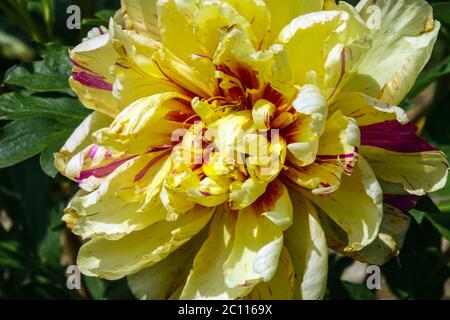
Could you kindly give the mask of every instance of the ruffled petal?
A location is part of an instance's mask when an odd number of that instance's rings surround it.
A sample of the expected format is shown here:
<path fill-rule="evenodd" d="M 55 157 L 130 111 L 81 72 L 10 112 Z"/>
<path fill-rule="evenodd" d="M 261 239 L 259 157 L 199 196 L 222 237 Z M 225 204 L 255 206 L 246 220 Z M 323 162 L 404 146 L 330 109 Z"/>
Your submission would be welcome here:
<path fill-rule="evenodd" d="M 442 188 L 446 185 L 448 174 L 448 160 L 445 154 L 439 151 L 412 152 L 406 153 L 392 151 L 370 146 L 362 146 L 360 151 L 368 160 L 376 173 L 378 177 L 389 182 L 401 184 L 410 194 L 423 195 L 427 193 L 436 191 Z"/>
<path fill-rule="evenodd" d="M 342 174 L 351 174 L 358 158 L 357 149 L 360 143 L 360 139 L 359 130 L 354 120 L 342 115 L 341 111 L 336 111 L 326 122 L 325 130 L 319 141 L 317 155 L 315 162 L 307 166 L 300 166 L 295 158 L 288 156 L 286 163 L 288 167 L 285 175 L 298 185 L 308 189 L 312 189 L 314 194 L 328 194 L 337 190 L 341 184 Z"/>
<path fill-rule="evenodd" d="M 92 144 L 91 136 L 93 132 L 106 127 L 109 126 L 113 119 L 106 115 L 98 112 L 93 112 L 84 120 L 72 134 L 61 149 L 55 156 L 55 166 L 62 174 L 71 179 L 77 178 L 80 170 L 75 168 L 69 168 L 70 161 L 80 152 Z M 70 163 L 75 167 L 75 163 Z M 77 172 L 74 175 L 73 172 Z"/>
<path fill-rule="evenodd" d="M 414 124 L 410 123 L 403 125 L 396 120 L 393 120 L 360 127 L 362 142 L 360 152 L 370 163 L 379 178 L 388 182 L 400 184 L 411 194 L 422 195 L 429 192 L 433 192 L 442 188 L 446 185 L 448 174 L 448 160 L 445 154 L 427 143 L 424 139 L 420 138 L 416 133 L 417 128 Z"/>
<path fill-rule="evenodd" d="M 295 284 L 295 273 L 289 252 L 284 246 L 280 256 L 277 270 L 273 278 L 267 283 L 263 282 L 256 285 L 246 299 L 251 300 L 290 300 L 294 298 Z"/>
<path fill-rule="evenodd" d="M 293 225 L 284 234 L 286 247 L 290 254 L 295 272 L 295 294 L 293 298 L 307 300 L 314 300 L 323 298 L 326 289 L 326 285 L 328 264 L 328 249 L 324 233 L 316 210 L 312 203 L 301 194 L 291 189 L 290 193 L 294 208 Z"/>
<path fill-rule="evenodd" d="M 122 111 L 115 119 L 109 128 L 102 129 L 94 134 L 95 139 L 99 145 L 106 145 L 121 152 L 131 154 L 138 154 L 148 152 L 153 147 L 162 147 L 177 141 L 173 139 L 173 134 L 177 133 L 179 129 L 188 129 L 191 125 L 185 122 L 192 114 L 188 99 L 182 95 L 172 92 L 162 94 L 158 94 L 148 97 L 140 99 Z"/>
<path fill-rule="evenodd" d="M 271 42 L 278 36 L 279 32 L 295 18 L 308 13 L 317 11 L 321 11 L 323 7 L 323 0 L 287 0 L 283 1 L 273 0 L 264 0 L 270 12 L 271 20 L 270 31 L 267 41 Z"/>
<path fill-rule="evenodd" d="M 325 125 L 328 113 L 327 101 L 318 87 L 311 85 L 305 85 L 300 90 L 296 98 L 293 103 L 293 107 L 297 112 L 298 119 L 292 124 L 284 130 L 285 132 L 289 154 L 288 158 L 300 166 L 305 166 L 313 163 L 316 159 L 319 148 L 319 140 L 325 129 Z"/>
<path fill-rule="evenodd" d="M 95 110 L 113 117 L 118 113 L 117 102 L 112 94 L 114 79 L 110 72 L 110 67 L 116 63 L 118 56 L 111 42 L 109 32 L 85 41 L 70 51 L 70 58 L 73 65 L 72 76 L 69 81 L 72 88 L 78 96 L 83 105 L 91 109 Z"/>
<path fill-rule="evenodd" d="M 276 180 L 269 185 L 265 194 L 258 199 L 252 206 L 239 211 L 236 224 L 236 230 L 234 242 L 229 256 L 224 264 L 225 283 L 231 288 L 240 287 L 252 287 L 262 281 L 267 282 L 271 280 L 276 272 L 279 258 L 281 253 L 283 241 L 282 231 L 289 227 L 292 222 L 292 205 L 286 188 L 280 181 Z"/>
<path fill-rule="evenodd" d="M 361 55 L 366 49 L 368 45 L 367 35 L 368 31 L 364 23 L 355 13 L 342 11 L 323 11 L 307 14 L 296 18 L 282 30 L 278 38 L 278 42 L 283 44 L 288 55 L 290 64 L 293 71 L 296 83 L 300 85 L 311 84 L 319 85 L 327 98 L 331 98 L 345 82 L 349 74 L 359 62 Z M 304 60 L 300 57 L 309 57 Z"/>
<path fill-rule="evenodd" d="M 237 213 L 231 211 L 225 206 L 219 206 L 214 216 L 209 232 L 208 237 L 195 258 L 193 266 L 180 297 L 182 299 L 236 299 L 241 298 L 250 292 L 251 288 L 247 287 L 239 286 L 232 288 L 225 283 L 225 279 L 223 266 L 229 255 L 232 249 L 235 236 Z"/>
<path fill-rule="evenodd" d="M 382 190 L 373 171 L 362 157 L 358 162 L 358 167 L 356 167 L 351 176 L 344 176 L 340 188 L 336 191 L 329 195 L 319 196 L 314 195 L 310 192 L 301 189 L 303 194 L 318 206 L 346 232 L 348 240 L 345 250 L 351 252 L 360 250 L 376 239 L 383 215 L 382 194 Z"/>
<path fill-rule="evenodd" d="M 159 39 L 160 35 L 158 29 L 158 22 L 156 6 L 157 1 L 139 0 L 121 0 L 121 11 L 125 25 L 126 29 L 132 30 L 138 33 L 155 39 Z"/>
<path fill-rule="evenodd" d="M 389 104 L 370 97 L 362 93 L 356 92 L 340 92 L 329 106 L 330 113 L 340 110 L 345 116 L 353 118 L 357 122 L 358 126 L 367 126 L 382 122 L 396 120 L 402 124 L 407 124 L 409 121 L 408 117 L 405 111 L 399 107 L 395 106 Z"/>
<path fill-rule="evenodd" d="M 416 81 L 417 77 L 429 59 L 440 28 L 440 23 L 433 20 L 432 8 L 426 1 L 418 0 L 402 0 L 394 1 L 379 0 L 375 1 L 362 1 L 357 7 L 371 30 L 372 46 L 359 65 L 356 74 L 348 84 L 344 90 L 362 92 L 394 105 L 400 103 Z M 377 6 L 378 10 L 373 11 L 373 5 Z"/>
<path fill-rule="evenodd" d="M 196 207 L 188 213 L 180 216 L 176 221 L 161 221 L 150 226 L 140 231 L 134 232 L 118 240 L 113 241 L 102 238 L 94 238 L 83 245 L 80 249 L 77 260 L 77 264 L 83 274 L 113 280 L 118 279 L 151 266 L 165 258 L 172 252 L 188 241 L 202 229 L 209 221 L 215 209 L 200 207 Z"/>
<path fill-rule="evenodd" d="M 170 168 L 167 164 L 168 153 L 160 152 L 159 153 L 147 154 L 124 163 L 105 179 L 95 191 L 88 193 L 81 191 L 73 198 L 66 209 L 63 219 L 71 228 L 73 232 L 83 238 L 102 237 L 112 240 L 118 239 L 132 232 L 141 230 L 152 224 L 165 219 L 166 215 L 160 202 L 148 196 L 149 192 L 158 192 L 161 188 L 163 179 Z M 145 210 L 141 209 L 145 205 Z"/>
<path fill-rule="evenodd" d="M 205 240 L 207 228 L 206 228 L 188 242 L 173 252 L 166 258 L 156 264 L 128 276 L 127 279 L 128 286 L 136 298 L 142 300 L 162 300 L 178 298 L 180 291 L 184 286 L 195 256 Z"/>
<path fill-rule="evenodd" d="M 327 242 L 330 248 L 340 253 L 351 257 L 362 262 L 377 265 L 382 265 L 394 257 L 398 255 L 403 245 L 404 239 L 408 230 L 410 222 L 410 218 L 407 214 L 384 202 L 384 211 L 383 218 L 377 238 L 371 243 L 359 251 L 349 252 L 344 250 L 347 244 L 347 236 L 344 230 L 341 228 L 327 216 L 325 214 L 321 215 L 322 224 L 327 238 Z"/>

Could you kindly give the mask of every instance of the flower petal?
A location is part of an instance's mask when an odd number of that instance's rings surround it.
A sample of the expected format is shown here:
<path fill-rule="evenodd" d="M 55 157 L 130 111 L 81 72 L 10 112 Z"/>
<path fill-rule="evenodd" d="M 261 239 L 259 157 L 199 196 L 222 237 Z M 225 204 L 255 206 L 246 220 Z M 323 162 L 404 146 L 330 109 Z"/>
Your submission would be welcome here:
<path fill-rule="evenodd" d="M 258 48 L 260 48 L 269 29 L 270 19 L 270 12 L 267 7 L 264 1 L 258 0 L 223 0 L 227 3 L 234 7 L 239 13 L 243 17 L 251 24 L 253 32 L 256 38 L 259 45 Z"/>
<path fill-rule="evenodd" d="M 429 192 L 433 192 L 443 188 L 446 184 L 448 173 L 448 160 L 445 154 L 439 151 L 410 152 L 406 153 L 393 151 L 365 145 L 361 147 L 360 151 L 368 160 L 379 178 L 392 183 L 399 183 L 410 193 L 416 195 L 423 195 Z"/>
<path fill-rule="evenodd" d="M 371 243 L 359 251 L 349 252 L 344 250 L 347 244 L 347 236 L 344 230 L 343 230 L 325 214 L 320 216 L 327 238 L 327 242 L 331 249 L 340 253 L 351 257 L 362 262 L 377 265 L 382 265 L 399 254 L 401 248 L 402 248 L 404 239 L 410 223 L 410 217 L 406 214 L 398 209 L 385 203 L 383 218 L 377 238 Z"/>
<path fill-rule="evenodd" d="M 432 8 L 426 1 L 418 0 L 404 0 L 392 1 L 379 0 L 375 1 L 363 1 L 357 6 L 362 16 L 371 30 L 372 46 L 359 65 L 357 73 L 347 85 L 345 90 L 362 92 L 394 105 L 400 103 L 413 85 L 419 74 L 429 59 L 440 28 L 440 23 L 433 20 Z M 379 7 L 374 12 L 373 5 Z"/>
<path fill-rule="evenodd" d="M 373 171 L 362 157 L 358 162 L 358 167 L 356 167 L 351 176 L 344 176 L 340 188 L 336 191 L 329 195 L 321 196 L 317 196 L 305 190 L 301 190 L 303 194 L 323 210 L 328 215 L 347 233 L 348 242 L 344 250 L 352 252 L 360 250 L 376 239 L 381 221 L 383 216 L 382 195 L 382 191 Z"/>
<path fill-rule="evenodd" d="M 271 25 L 269 37 L 268 42 L 272 41 L 278 36 L 279 32 L 295 18 L 302 15 L 312 12 L 317 11 L 321 11 L 323 7 L 323 0 L 287 0 L 283 1 L 273 0 L 264 0 L 270 12 L 271 18 Z"/>
<path fill-rule="evenodd" d="M 71 159 L 72 159 L 80 152 L 87 147 L 92 144 L 91 137 L 92 133 L 98 130 L 109 126 L 113 119 L 106 115 L 98 112 L 93 112 L 81 123 L 68 139 L 61 149 L 55 156 L 55 167 L 63 174 L 70 179 L 74 179 L 78 177 L 79 172 L 73 174 L 71 173 L 78 170 L 72 168 L 68 168 Z"/>
<path fill-rule="evenodd" d="M 267 283 L 263 282 L 256 285 L 246 299 L 251 300 L 290 300 L 294 297 L 295 285 L 295 273 L 288 250 L 284 246 L 280 256 L 277 270 L 273 278 Z"/>
<path fill-rule="evenodd" d="M 278 260 L 282 249 L 283 239 L 282 231 L 292 223 L 292 206 L 286 188 L 280 181 L 276 180 L 269 185 L 265 194 L 258 199 L 252 206 L 239 211 L 236 224 L 236 231 L 233 246 L 229 256 L 224 265 L 225 282 L 229 287 L 233 288 L 242 286 L 247 287 L 251 287 L 262 281 L 267 282 L 272 279 L 277 269 Z"/>
<path fill-rule="evenodd" d="M 405 124 L 409 122 L 408 116 L 404 110 L 399 107 L 388 104 L 372 98 L 362 93 L 356 92 L 341 92 L 336 97 L 331 104 L 329 108 L 331 113 L 339 109 L 345 116 L 350 117 L 356 120 L 358 126 L 366 126 L 387 121 L 397 120 L 400 124 Z"/>
<path fill-rule="evenodd" d="M 134 232 L 118 240 L 113 241 L 102 238 L 94 238 L 83 245 L 80 249 L 77 260 L 77 264 L 83 274 L 90 276 L 96 276 L 111 280 L 115 280 L 136 272 L 153 265 L 165 258 L 172 252 L 188 241 L 202 229 L 209 221 L 214 211 L 213 209 L 201 207 L 196 207 L 188 213 L 179 216 L 178 220 L 172 221 L 162 221 L 151 225 L 143 230 Z"/>
<path fill-rule="evenodd" d="M 192 111 L 186 97 L 177 93 L 171 92 L 153 95 L 152 96 L 140 99 L 122 111 L 115 119 L 109 128 L 102 129 L 94 134 L 96 141 L 101 145 L 107 145 L 121 152 L 131 154 L 138 154 L 148 152 L 152 147 L 163 146 L 174 142 L 172 136 L 177 129 L 187 129 L 190 125 L 183 122 L 192 115 Z M 152 136 L 152 140 L 147 138 Z"/>
<path fill-rule="evenodd" d="M 395 208 L 388 205 L 385 205 L 383 220 L 380 226 L 380 230 L 377 239 L 361 251 L 357 252 L 356 259 L 369 263 L 369 264 L 382 265 L 400 253 L 400 249 L 402 248 L 404 239 L 409 227 L 410 221 L 410 217 L 406 214 Z"/>
<path fill-rule="evenodd" d="M 302 195 L 294 190 L 290 189 L 290 193 L 294 208 L 293 224 L 284 234 L 286 247 L 290 253 L 295 272 L 295 298 L 306 300 L 314 300 L 323 298 L 325 294 L 328 264 L 328 249 L 324 233 L 316 210 L 312 203 Z"/>
<path fill-rule="evenodd" d="M 327 102 L 320 89 L 312 85 L 305 85 L 300 90 L 296 98 L 293 103 L 293 107 L 297 111 L 298 119 L 285 129 L 290 157 L 290 159 L 300 166 L 305 166 L 311 164 L 315 161 L 319 147 L 319 137 L 323 134 L 328 113 Z"/>
<path fill-rule="evenodd" d="M 307 166 L 300 166 L 296 158 L 288 157 L 286 163 L 288 169 L 284 174 L 298 185 L 313 190 L 313 194 L 328 194 L 338 189 L 341 183 L 342 174 L 351 174 L 358 158 L 357 149 L 360 140 L 358 127 L 353 119 L 343 116 L 341 111 L 336 111 L 326 122 L 325 130 L 319 141 L 317 156 L 314 163 Z"/>
<path fill-rule="evenodd" d="M 173 252 L 166 258 L 156 264 L 128 276 L 127 279 L 128 286 L 136 298 L 143 300 L 162 300 L 178 298 L 177 292 L 184 286 L 195 256 L 205 240 L 207 228 L 195 236 L 188 242 Z"/>
<path fill-rule="evenodd" d="M 231 251 L 235 235 L 236 221 L 236 212 L 231 212 L 225 205 L 219 207 L 212 220 L 208 236 L 206 240 L 195 258 L 192 269 L 180 297 L 182 299 L 236 299 L 244 296 L 252 289 L 248 287 L 239 287 L 231 288 L 226 285 L 223 267 Z"/>
<path fill-rule="evenodd" d="M 326 96 L 331 97 L 337 92 L 337 88 L 343 85 L 345 76 L 358 62 L 361 56 L 360 51 L 364 51 L 367 46 L 367 35 L 368 31 L 363 22 L 355 13 L 343 11 L 321 11 L 307 14 L 296 18 L 282 30 L 278 38 L 279 43 L 284 44 L 294 76 L 296 83 L 300 85 L 311 84 L 319 85 L 323 89 Z M 302 59 L 298 57 L 308 57 L 308 59 Z M 355 53 L 349 55 L 347 51 Z"/>
<path fill-rule="evenodd" d="M 155 39 L 159 39 L 158 22 L 157 18 L 156 1 L 140 0 L 121 0 L 121 10 L 125 24 L 125 27 L 129 30 L 133 30 L 139 33 L 150 37 Z"/>
<path fill-rule="evenodd" d="M 113 96 L 112 91 L 114 79 L 110 72 L 110 67 L 116 63 L 118 56 L 111 42 L 109 32 L 83 42 L 70 51 L 70 58 L 73 65 L 72 75 L 70 82 L 72 88 L 78 96 L 83 105 L 89 108 L 103 113 L 113 117 L 118 113 L 117 102 Z"/>
<path fill-rule="evenodd" d="M 157 1 L 158 24 L 162 40 L 165 46 L 179 58 L 186 62 L 189 61 L 192 54 L 206 54 L 205 50 L 203 50 L 198 42 L 192 26 L 193 16 L 196 10 L 194 3 L 195 2 L 183 0 L 179 1 L 171 0 Z"/>
<path fill-rule="evenodd" d="M 124 163 L 104 180 L 100 185 L 98 189 L 88 194 L 80 192 L 72 199 L 65 211 L 63 219 L 71 228 L 72 232 L 80 236 L 84 239 L 95 237 L 104 237 L 110 240 L 116 240 L 132 232 L 141 230 L 152 224 L 165 219 L 166 215 L 160 202 L 149 198 L 145 196 L 149 191 L 156 192 L 162 188 L 162 178 L 168 171 L 166 164 L 168 154 L 161 153 L 148 154 Z M 152 203 L 146 205 L 145 210 L 140 209 L 148 202 Z"/>

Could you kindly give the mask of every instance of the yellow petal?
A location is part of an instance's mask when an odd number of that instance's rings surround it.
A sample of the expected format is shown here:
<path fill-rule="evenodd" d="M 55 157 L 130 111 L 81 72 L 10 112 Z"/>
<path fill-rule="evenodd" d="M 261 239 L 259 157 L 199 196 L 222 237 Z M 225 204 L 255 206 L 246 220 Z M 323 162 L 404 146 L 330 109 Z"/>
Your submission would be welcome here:
<path fill-rule="evenodd" d="M 223 269 L 224 264 L 228 257 L 232 248 L 235 235 L 236 219 L 237 212 L 232 212 L 225 206 L 220 206 L 215 214 L 211 224 L 208 237 L 195 258 L 192 269 L 186 283 L 181 295 L 180 299 L 237 299 L 246 295 L 252 288 L 241 287 L 231 288 L 226 285 Z"/>
<path fill-rule="evenodd" d="M 243 182 L 239 181 L 236 181 L 231 184 L 230 189 L 231 191 L 229 196 L 233 210 L 239 210 L 247 207 L 256 201 L 265 191 L 268 183 L 262 182 L 258 182 L 255 178 L 250 177 Z"/>
<path fill-rule="evenodd" d="M 273 0 L 264 0 L 270 12 L 271 18 L 271 25 L 269 38 L 269 42 L 273 41 L 282 29 L 292 21 L 292 19 L 305 14 L 316 11 L 321 11 L 323 6 L 323 0 L 287 0 L 283 1 Z"/>
<path fill-rule="evenodd" d="M 356 253 L 354 257 L 360 261 L 366 262 L 370 264 L 382 265 L 399 254 L 403 245 L 404 239 L 409 228 L 410 218 L 408 215 L 393 207 L 385 204 L 383 219 L 380 228 L 379 234 L 376 240 L 362 250 Z"/>
<path fill-rule="evenodd" d="M 218 47 L 214 55 L 214 64 L 227 66 L 235 75 L 238 75 L 239 81 L 251 92 L 255 102 L 263 97 L 265 88 L 264 84 L 269 83 L 272 88 L 282 93 L 288 97 L 292 97 L 295 93 L 293 78 L 290 68 L 288 66 L 288 58 L 283 46 L 279 45 L 274 45 L 264 50 L 260 50 L 254 44 L 240 25 L 236 25 L 228 29 L 221 39 Z"/>
<path fill-rule="evenodd" d="M 372 47 L 361 62 L 358 68 L 357 73 L 350 83 L 346 86 L 347 90 L 362 92 L 394 105 L 400 103 L 413 85 L 419 74 L 429 59 L 440 28 L 440 23 L 433 20 L 432 8 L 426 1 L 416 0 L 378 1 L 362 1 L 357 7 L 371 29 Z M 376 5 L 378 9 L 374 11 L 372 5 Z"/>
<path fill-rule="evenodd" d="M 446 185 L 448 174 L 448 160 L 445 154 L 439 151 L 410 152 L 406 153 L 391 151 L 376 147 L 366 145 L 361 147 L 360 153 L 367 159 L 379 178 L 392 183 L 399 183 L 411 194 L 421 195 L 441 189 Z"/>
<path fill-rule="evenodd" d="M 179 92 L 183 94 L 189 94 L 189 92 L 166 77 L 166 76 L 152 59 L 156 52 L 162 50 L 162 44 L 155 40 L 140 35 L 133 31 L 123 30 L 115 21 L 111 19 L 109 28 L 112 43 L 117 52 L 120 57 L 112 68 L 112 72 L 115 78 L 113 89 L 114 96 L 118 101 L 118 109 L 122 110 L 140 98 L 150 96 L 158 93 L 175 92 Z"/>
<path fill-rule="evenodd" d="M 286 163 L 288 167 L 286 174 L 290 179 L 299 185 L 309 189 L 313 189 L 313 194 L 327 194 L 333 192 L 339 188 L 342 175 L 351 173 L 358 157 L 356 150 L 360 143 L 360 135 L 359 130 L 354 120 L 342 115 L 341 111 L 336 111 L 326 122 L 325 130 L 319 141 L 317 155 L 315 162 L 307 166 L 301 166 L 296 158 L 288 155 Z"/>
<path fill-rule="evenodd" d="M 154 223 L 167 218 L 161 203 L 155 202 L 148 206 L 146 211 L 138 212 L 145 200 L 147 187 L 151 186 L 153 190 L 160 190 L 162 181 L 158 184 L 152 184 L 152 179 L 157 175 L 164 164 L 165 159 L 161 157 L 162 153 L 157 154 L 148 154 L 127 162 L 122 165 L 106 178 L 100 185 L 98 189 L 90 193 L 80 192 L 73 198 L 66 209 L 63 219 L 69 224 L 73 232 L 85 239 L 93 237 L 104 237 L 111 240 L 116 240 L 134 231 L 141 230 Z M 144 170 L 147 184 L 138 186 L 144 178 L 143 174 Z"/>
<path fill-rule="evenodd" d="M 110 67 L 116 63 L 118 56 L 110 40 L 110 35 L 107 33 L 88 40 L 82 43 L 70 51 L 70 56 L 73 65 L 72 76 L 70 79 L 70 84 L 82 103 L 88 108 L 93 109 L 113 117 L 118 113 L 117 102 L 113 96 L 112 91 L 114 79 L 110 72 Z"/>
<path fill-rule="evenodd" d="M 186 62 L 190 60 L 191 55 L 196 54 L 207 54 L 200 45 L 197 40 L 193 27 L 193 18 L 196 8 L 193 1 L 181 0 L 182 1 L 169 0 L 157 1 L 158 24 L 162 40 L 165 46 L 179 58 Z"/>
<path fill-rule="evenodd" d="M 80 152 L 92 144 L 91 137 L 92 133 L 109 125 L 113 119 L 99 112 L 93 112 L 84 120 L 72 134 L 61 149 L 55 156 L 55 167 L 63 174 L 70 179 L 74 179 L 78 177 L 81 168 L 76 169 L 74 168 L 68 168 L 71 159 L 72 159 Z"/>
<path fill-rule="evenodd" d="M 160 147 L 173 142 L 172 134 L 178 129 L 188 128 L 190 126 L 182 122 L 191 116 L 192 112 L 189 103 L 185 97 L 177 93 L 171 92 L 159 94 L 140 99 L 122 111 L 115 119 L 109 128 L 103 129 L 95 133 L 95 138 L 98 143 L 102 145 L 107 145 L 118 150 L 132 154 L 146 153 L 152 147 Z"/>
<path fill-rule="evenodd" d="M 358 126 L 364 126 L 391 120 L 396 120 L 404 125 L 409 122 L 407 114 L 401 108 L 387 104 L 372 98 L 362 93 L 356 92 L 341 92 L 336 97 L 330 107 L 330 113 L 331 113 L 339 109 L 345 116 L 353 118 L 357 122 Z"/>
<path fill-rule="evenodd" d="M 304 195 L 322 209 L 329 216 L 347 233 L 348 241 L 345 251 L 357 251 L 368 245 L 376 239 L 383 214 L 382 199 L 382 191 L 376 177 L 369 165 L 361 158 L 351 176 L 344 176 L 340 188 L 336 191 L 329 195 L 321 196 L 316 196 L 309 192 L 301 190 Z"/>
<path fill-rule="evenodd" d="M 377 265 L 382 265 L 394 257 L 398 255 L 403 245 L 404 239 L 409 227 L 410 221 L 410 217 L 396 208 L 384 203 L 384 212 L 378 236 L 373 242 L 359 251 L 349 252 L 344 250 L 347 244 L 347 236 L 344 230 L 343 230 L 325 214 L 321 214 L 320 216 L 325 233 L 327 237 L 327 243 L 331 249 L 340 253 L 351 257 L 362 262 Z"/>
<path fill-rule="evenodd" d="M 178 219 L 174 221 L 162 221 L 154 224 L 140 231 L 134 232 L 118 240 L 113 241 L 102 238 L 95 238 L 83 245 L 80 249 L 77 260 L 77 264 L 83 274 L 90 276 L 96 276 L 111 280 L 119 279 L 125 276 L 151 266 L 165 258 L 172 252 L 188 241 L 202 229 L 210 219 L 214 211 L 213 209 L 197 207 L 185 215 L 180 215 Z"/>
<path fill-rule="evenodd" d="M 266 129 L 270 128 L 270 123 L 274 114 L 276 110 L 276 108 L 274 104 L 264 99 L 259 99 L 253 106 L 252 111 L 252 115 L 253 121 L 257 129 Z"/>
<path fill-rule="evenodd" d="M 316 209 L 309 200 L 299 193 L 291 189 L 290 193 L 294 208 L 293 225 L 284 234 L 286 247 L 290 254 L 295 273 L 295 299 L 314 300 L 323 298 L 325 293 L 328 269 L 328 249 L 325 237 Z"/>
<path fill-rule="evenodd" d="M 354 56 L 346 53 L 348 47 L 361 46 L 361 50 L 364 48 L 368 31 L 363 22 L 352 14 L 344 11 L 322 11 L 304 15 L 296 18 L 281 31 L 277 41 L 285 46 L 296 83 L 302 85 L 310 83 L 320 85 L 327 97 L 332 96 L 342 84 L 344 77 L 353 67 L 358 62 L 359 54 Z M 308 57 L 308 59 L 303 59 L 299 57 Z"/>
<path fill-rule="evenodd" d="M 171 299 L 177 296 L 177 291 L 184 287 L 188 275 L 193 263 L 194 258 L 206 238 L 207 227 L 188 242 L 173 252 L 166 258 L 156 264 L 128 276 L 127 279 L 128 286 L 136 298 L 142 300 L 162 300 Z"/>
<path fill-rule="evenodd" d="M 223 0 L 227 3 L 234 7 L 239 13 L 243 17 L 251 24 L 253 32 L 255 36 L 260 47 L 265 39 L 266 35 L 269 30 L 270 18 L 270 13 L 264 1 L 260 0 Z"/>
<path fill-rule="evenodd" d="M 203 74 L 206 69 L 199 70 L 194 68 L 175 56 L 169 51 L 164 49 L 156 52 L 153 56 L 153 60 L 158 66 L 163 74 L 170 80 L 176 83 L 176 84 L 192 93 L 196 96 L 207 98 L 214 96 L 218 88 L 217 80 L 212 76 L 215 70 L 209 68 L 210 74 L 208 77 Z M 205 82 L 208 78 L 211 82 Z"/>
<path fill-rule="evenodd" d="M 272 280 L 266 283 L 263 282 L 256 285 L 246 299 L 251 300 L 290 300 L 294 297 L 295 285 L 295 273 L 288 250 L 284 246 L 280 256 L 277 270 Z"/>
<path fill-rule="evenodd" d="M 293 103 L 293 107 L 297 112 L 298 119 L 286 129 L 286 133 L 289 153 L 288 158 L 295 162 L 298 166 L 305 166 L 313 163 L 316 158 L 319 146 L 319 137 L 323 134 L 328 113 L 328 109 L 326 100 L 318 87 L 311 85 L 305 85 L 300 89 L 298 94 Z"/>
<path fill-rule="evenodd" d="M 232 250 L 224 265 L 225 282 L 229 287 L 233 288 L 242 286 L 247 287 L 251 287 L 262 281 L 267 282 L 271 280 L 276 272 L 279 258 L 281 253 L 283 241 L 282 231 L 292 223 L 292 206 L 286 189 L 282 183 L 278 181 L 274 181 L 270 185 L 266 193 L 255 203 L 252 206 L 239 211 L 236 224 L 236 232 Z"/>
<path fill-rule="evenodd" d="M 209 207 L 214 207 L 220 205 L 228 200 L 228 195 L 230 180 L 226 178 L 218 179 L 215 180 L 208 177 L 202 179 L 196 188 L 188 191 L 187 194 L 189 198 L 194 200 L 198 204 Z"/>
<path fill-rule="evenodd" d="M 130 30 L 133 30 L 141 34 L 157 39 L 160 37 L 158 29 L 157 20 L 156 1 L 140 0 L 121 0 L 121 10 L 125 24 L 125 27 Z"/>
<path fill-rule="evenodd" d="M 238 27 L 242 32 L 243 39 L 248 40 L 252 47 L 258 47 L 259 42 L 254 33 L 252 27 L 251 22 L 246 20 L 246 18 L 238 12 L 235 8 L 224 1 L 202 1 L 198 11 L 196 12 L 194 20 L 194 27 L 196 31 L 197 40 L 206 51 L 206 55 L 212 58 L 218 48 L 219 43 L 223 37 L 223 32 L 230 28 Z M 249 4 L 252 0 L 238 1 L 240 2 Z M 237 3 L 236 1 L 230 0 L 230 2 Z M 258 14 L 254 10 L 253 14 Z M 261 34 L 261 30 L 257 32 Z"/>

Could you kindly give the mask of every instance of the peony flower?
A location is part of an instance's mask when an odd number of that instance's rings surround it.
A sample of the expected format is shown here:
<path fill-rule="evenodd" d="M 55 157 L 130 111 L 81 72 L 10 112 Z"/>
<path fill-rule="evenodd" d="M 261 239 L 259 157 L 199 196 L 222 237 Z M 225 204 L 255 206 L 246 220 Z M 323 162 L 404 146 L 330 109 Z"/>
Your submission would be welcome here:
<path fill-rule="evenodd" d="M 448 163 L 444 154 L 419 137 L 403 110 L 397 106 L 405 96 L 430 57 L 440 26 L 433 18 L 431 7 L 423 0 L 386 0 L 362 1 L 355 7 L 343 2 L 312 0 L 122 0 L 122 7 L 107 28 L 101 28 L 69 53 L 73 66 L 72 87 L 84 105 L 94 111 L 73 134 L 56 157 L 55 163 L 62 174 L 78 183 L 81 189 L 68 204 L 63 219 L 75 234 L 87 240 L 79 251 L 77 263 L 83 274 L 112 280 L 127 277 L 130 288 L 138 298 L 157 299 L 320 299 L 326 288 L 328 248 L 370 263 L 381 264 L 399 253 L 409 222 L 406 212 L 413 207 L 420 197 L 443 187 L 447 181 Z"/>

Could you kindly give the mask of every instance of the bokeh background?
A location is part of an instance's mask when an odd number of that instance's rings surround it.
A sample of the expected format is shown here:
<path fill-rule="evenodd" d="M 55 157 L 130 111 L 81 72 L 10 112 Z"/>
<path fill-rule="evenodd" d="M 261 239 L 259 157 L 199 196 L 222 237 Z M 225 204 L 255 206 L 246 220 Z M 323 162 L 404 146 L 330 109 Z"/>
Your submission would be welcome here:
<path fill-rule="evenodd" d="M 67 50 L 80 42 L 91 28 L 102 25 L 107 26 L 108 20 L 120 6 L 119 0 L 0 0 L 0 273 L 0 299 L 133 299 L 125 280 L 107 281 L 82 276 L 81 290 L 68 290 L 66 283 L 66 267 L 74 264 L 81 241 L 69 232 L 60 220 L 63 208 L 76 190 L 76 186 L 56 173 L 53 163 L 53 153 L 60 148 L 68 136 L 89 112 L 82 107 L 68 85 L 71 67 L 67 55 Z M 383 277 L 381 290 L 368 290 L 365 284 L 367 266 L 330 252 L 329 278 L 326 299 L 450 299 L 450 183 L 446 188 L 430 196 L 435 205 L 427 199 L 411 212 L 411 226 L 406 237 L 404 247 L 400 255 L 381 267 Z M 401 105 L 419 128 L 421 135 L 450 155 L 450 0 L 430 0 L 437 18 L 443 23 L 432 58 L 406 99 Z M 80 30 L 70 30 L 66 27 L 67 9 L 72 3 L 81 7 L 82 21 Z"/>

